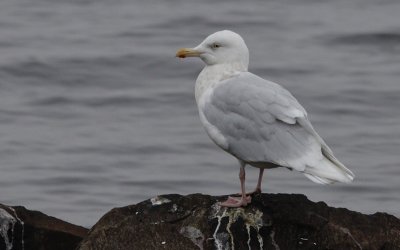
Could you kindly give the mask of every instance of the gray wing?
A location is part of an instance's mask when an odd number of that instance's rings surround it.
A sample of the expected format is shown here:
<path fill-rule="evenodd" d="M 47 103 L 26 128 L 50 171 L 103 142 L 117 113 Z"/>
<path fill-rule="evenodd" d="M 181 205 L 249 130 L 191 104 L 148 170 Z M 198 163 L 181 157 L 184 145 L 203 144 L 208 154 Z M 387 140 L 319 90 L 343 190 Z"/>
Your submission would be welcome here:
<path fill-rule="evenodd" d="M 277 84 L 263 79 L 249 72 L 245 72 L 236 77 L 227 80 L 215 88 L 201 109 L 202 114 L 209 124 L 217 129 L 226 141 L 224 149 L 238 158 L 248 163 L 271 163 L 303 171 L 307 165 L 318 162 L 322 158 L 321 147 L 322 139 L 317 135 L 309 121 L 305 110 L 289 92 Z M 215 133 L 209 134 L 211 138 L 215 137 Z"/>

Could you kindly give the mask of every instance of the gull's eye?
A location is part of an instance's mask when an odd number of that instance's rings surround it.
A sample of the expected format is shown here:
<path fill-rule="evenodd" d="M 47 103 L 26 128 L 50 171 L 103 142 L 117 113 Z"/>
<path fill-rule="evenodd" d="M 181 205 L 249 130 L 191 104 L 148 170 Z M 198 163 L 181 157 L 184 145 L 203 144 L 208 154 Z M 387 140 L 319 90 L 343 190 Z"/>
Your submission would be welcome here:
<path fill-rule="evenodd" d="M 211 46 L 211 48 L 215 49 L 221 47 L 221 45 L 217 43 L 213 43 Z"/>

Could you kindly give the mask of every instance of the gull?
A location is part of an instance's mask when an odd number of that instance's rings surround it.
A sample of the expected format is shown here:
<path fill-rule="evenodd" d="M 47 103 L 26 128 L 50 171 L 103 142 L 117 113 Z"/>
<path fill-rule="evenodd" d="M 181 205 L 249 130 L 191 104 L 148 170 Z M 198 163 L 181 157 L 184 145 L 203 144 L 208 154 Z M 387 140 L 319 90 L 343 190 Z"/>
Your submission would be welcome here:
<path fill-rule="evenodd" d="M 354 178 L 354 174 L 335 157 L 332 151 L 314 129 L 309 120 L 306 111 L 289 91 L 275 83 L 248 72 L 249 56 L 248 49 L 242 37 L 236 33 L 228 30 L 223 30 L 210 35 L 196 47 L 179 49 L 175 55 L 180 58 L 193 57 L 199 57 L 206 65 L 198 76 L 195 86 L 195 97 L 201 122 L 206 132 L 213 142 L 225 151 L 237 158 L 240 167 L 239 176 L 241 187 L 241 197 L 230 197 L 218 205 L 229 207 L 238 207 L 245 206 L 251 202 L 251 193 L 246 194 L 245 185 L 245 166 L 249 165 L 259 169 L 258 183 L 254 192 L 261 192 L 261 185 L 264 169 L 283 167 L 301 172 L 312 181 L 321 184 L 330 184 L 336 182 L 350 183 Z"/>

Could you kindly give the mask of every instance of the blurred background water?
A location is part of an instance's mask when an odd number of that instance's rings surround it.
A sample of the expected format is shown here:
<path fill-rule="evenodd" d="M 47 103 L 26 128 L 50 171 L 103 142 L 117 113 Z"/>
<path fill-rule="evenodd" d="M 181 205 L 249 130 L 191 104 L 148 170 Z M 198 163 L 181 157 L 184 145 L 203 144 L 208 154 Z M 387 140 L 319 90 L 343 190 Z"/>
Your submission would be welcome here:
<path fill-rule="evenodd" d="M 400 167 L 400 2 L 395 0 L 353 0 L 319 1 L 310 0 L 248 1 L 234 3 L 230 1 L 160 0 L 139 1 L 125 0 L 1 0 L 0 9 L 0 202 L 11 205 L 23 205 L 80 225 L 91 226 L 110 208 L 136 203 L 159 194 L 174 193 L 186 194 L 198 192 L 214 195 L 222 195 L 239 191 L 238 166 L 235 159 L 216 147 L 204 132 L 199 120 L 193 92 L 195 79 L 203 66 L 200 60 L 188 59 L 183 62 L 173 57 L 178 48 L 195 46 L 211 33 L 224 29 L 232 29 L 243 36 L 250 50 L 250 71 L 281 84 L 291 91 L 308 111 L 312 122 L 340 159 L 357 175 L 352 185 L 321 186 L 311 182 L 301 174 L 281 169 L 267 171 L 264 178 L 264 192 L 303 193 L 313 200 L 368 213 L 384 211 L 400 216 Z M 247 188 L 255 187 L 258 169 L 248 168 Z"/>

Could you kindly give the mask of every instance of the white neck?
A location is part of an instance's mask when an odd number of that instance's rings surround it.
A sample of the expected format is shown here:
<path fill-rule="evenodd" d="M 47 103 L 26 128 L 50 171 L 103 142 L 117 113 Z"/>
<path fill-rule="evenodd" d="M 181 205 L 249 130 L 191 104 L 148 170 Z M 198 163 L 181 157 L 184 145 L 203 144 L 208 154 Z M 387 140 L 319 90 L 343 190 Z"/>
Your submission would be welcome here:
<path fill-rule="evenodd" d="M 201 71 L 196 81 L 195 90 L 195 96 L 197 104 L 204 92 L 208 89 L 214 87 L 222 81 L 230 78 L 236 75 L 240 72 L 247 72 L 247 66 L 240 63 L 225 63 L 227 64 L 222 64 L 208 65 Z"/>

